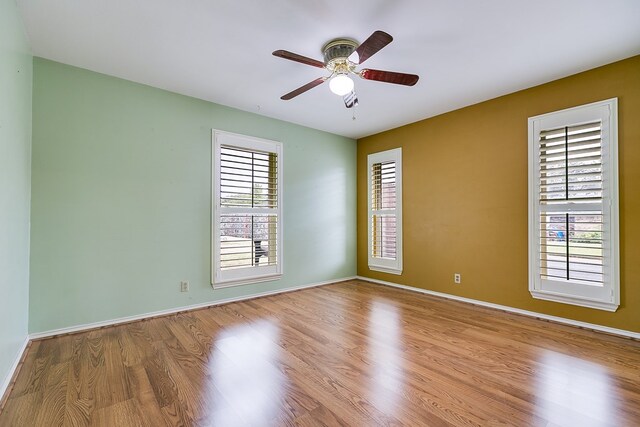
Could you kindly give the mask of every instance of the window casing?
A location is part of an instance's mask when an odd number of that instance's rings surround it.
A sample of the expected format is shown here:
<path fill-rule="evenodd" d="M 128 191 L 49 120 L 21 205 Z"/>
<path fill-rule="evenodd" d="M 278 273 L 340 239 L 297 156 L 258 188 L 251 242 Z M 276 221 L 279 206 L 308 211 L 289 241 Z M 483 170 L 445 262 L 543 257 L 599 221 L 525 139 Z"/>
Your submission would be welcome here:
<path fill-rule="evenodd" d="M 370 269 L 383 272 L 400 275 L 402 271 L 402 153 L 400 148 L 368 155 L 368 265 Z"/>
<path fill-rule="evenodd" d="M 278 279 L 282 273 L 282 143 L 215 130 L 212 137 L 212 283 L 214 288 L 218 288 Z"/>
<path fill-rule="evenodd" d="M 619 287 L 617 125 L 617 98 L 533 117 L 529 121 L 529 290 L 535 298 L 612 311 L 618 308 L 620 296 Z"/>

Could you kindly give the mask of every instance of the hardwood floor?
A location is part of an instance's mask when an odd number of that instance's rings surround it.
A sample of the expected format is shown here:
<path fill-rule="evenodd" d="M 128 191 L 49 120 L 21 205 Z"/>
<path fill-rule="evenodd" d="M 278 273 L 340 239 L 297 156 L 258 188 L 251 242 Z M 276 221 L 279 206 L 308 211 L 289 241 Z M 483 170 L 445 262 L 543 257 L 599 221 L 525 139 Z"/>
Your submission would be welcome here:
<path fill-rule="evenodd" d="M 322 425 L 521 426 L 640 426 L 640 342 L 630 340 L 359 281 L 352 281 L 34 342 L 0 417 L 0 426 L 162 426 L 166 425 L 205 426 Z"/>

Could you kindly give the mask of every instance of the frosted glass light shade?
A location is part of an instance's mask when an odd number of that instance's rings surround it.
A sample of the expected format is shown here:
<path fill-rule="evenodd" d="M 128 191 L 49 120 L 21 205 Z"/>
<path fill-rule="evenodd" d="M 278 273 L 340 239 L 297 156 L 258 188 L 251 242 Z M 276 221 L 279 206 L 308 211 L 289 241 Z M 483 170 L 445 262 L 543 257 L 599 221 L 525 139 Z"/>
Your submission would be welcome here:
<path fill-rule="evenodd" d="M 354 86 L 354 82 L 350 77 L 345 74 L 338 74 L 331 79 L 329 83 L 330 90 L 336 95 L 343 96 L 347 94 L 353 90 Z"/>

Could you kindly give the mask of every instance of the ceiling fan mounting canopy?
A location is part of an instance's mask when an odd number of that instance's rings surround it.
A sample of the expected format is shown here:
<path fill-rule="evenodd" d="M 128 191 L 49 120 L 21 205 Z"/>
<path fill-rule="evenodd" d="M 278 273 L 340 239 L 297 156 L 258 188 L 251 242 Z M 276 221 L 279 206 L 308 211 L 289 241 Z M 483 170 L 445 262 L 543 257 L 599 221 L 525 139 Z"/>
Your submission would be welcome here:
<path fill-rule="evenodd" d="M 418 75 L 371 69 L 362 69 L 356 72 L 356 68 L 387 45 L 394 39 L 387 32 L 377 30 L 361 44 L 352 39 L 344 38 L 337 38 L 326 43 L 322 49 L 324 62 L 284 50 L 275 50 L 272 55 L 329 71 L 331 75 L 318 78 L 282 96 L 282 100 L 289 100 L 321 84 L 330 79 L 333 80 L 340 76 L 343 80 L 350 80 L 348 75 L 352 73 L 357 75 L 364 79 L 407 86 L 414 86 L 419 79 Z M 342 96 L 346 107 L 350 108 L 357 104 L 357 98 L 352 88 L 346 95 L 343 90 L 336 90 L 332 87 L 332 91 Z M 354 82 L 350 81 L 351 89 Z"/>
<path fill-rule="evenodd" d="M 356 41 L 349 39 L 342 38 L 340 39 L 335 39 L 327 43 L 322 49 L 326 69 L 332 72 L 342 73 L 349 72 L 355 72 L 356 64 L 348 59 L 356 50 L 359 45 Z"/>

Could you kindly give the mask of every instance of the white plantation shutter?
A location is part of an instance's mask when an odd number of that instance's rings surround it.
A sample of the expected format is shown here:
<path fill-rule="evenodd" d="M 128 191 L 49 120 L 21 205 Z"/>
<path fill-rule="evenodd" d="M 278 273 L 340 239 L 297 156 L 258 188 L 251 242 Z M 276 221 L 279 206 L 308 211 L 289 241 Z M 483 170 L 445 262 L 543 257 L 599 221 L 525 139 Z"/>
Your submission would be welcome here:
<path fill-rule="evenodd" d="M 213 239 L 213 283 L 215 287 L 267 280 L 272 280 L 281 274 L 281 168 L 281 143 L 217 131 L 214 131 L 213 158 Z"/>
<path fill-rule="evenodd" d="M 540 264 L 542 277 L 551 280 L 572 280 L 586 284 L 603 285 L 603 219 L 602 210 L 603 198 L 601 122 L 597 121 L 576 126 L 567 126 L 557 129 L 539 131 L 539 155 L 540 162 L 539 175 L 540 231 Z M 568 209 L 583 203 L 583 212 Z M 553 206 L 554 210 L 548 210 L 548 206 Z M 563 206 L 563 212 L 556 209 Z"/>
<path fill-rule="evenodd" d="M 368 156 L 368 253 L 369 267 L 374 270 L 397 274 L 401 274 L 402 266 L 401 201 L 401 148 L 373 154 Z"/>
<path fill-rule="evenodd" d="M 530 118 L 530 289 L 534 297 L 614 311 L 617 307 L 619 296 L 617 249 L 617 163 L 616 102 L 612 100 Z"/>
<path fill-rule="evenodd" d="M 221 270 L 256 266 L 275 265 L 277 261 L 277 206 L 278 202 L 277 161 L 277 154 L 254 151 L 232 147 L 222 146 L 220 150 L 220 207 L 222 208 L 220 218 L 220 266 Z M 247 209 L 251 209 L 251 213 L 247 213 Z"/>
<path fill-rule="evenodd" d="M 372 256 L 378 258 L 396 259 L 397 254 L 396 237 L 396 165 L 395 160 L 373 164 L 371 170 L 371 199 L 372 221 Z"/>
<path fill-rule="evenodd" d="M 571 213 L 540 212 L 541 231 L 540 240 L 540 274 L 542 278 L 552 280 L 570 280 L 576 283 L 582 282 L 587 285 L 602 285 L 604 281 L 603 262 L 603 228 L 602 215 L 600 211 L 586 211 Z"/>
<path fill-rule="evenodd" d="M 602 154 L 601 123 L 598 121 L 577 126 L 566 126 L 558 129 L 541 131 L 539 135 L 540 180 L 540 199 L 541 203 L 589 202 L 602 203 Z"/>

